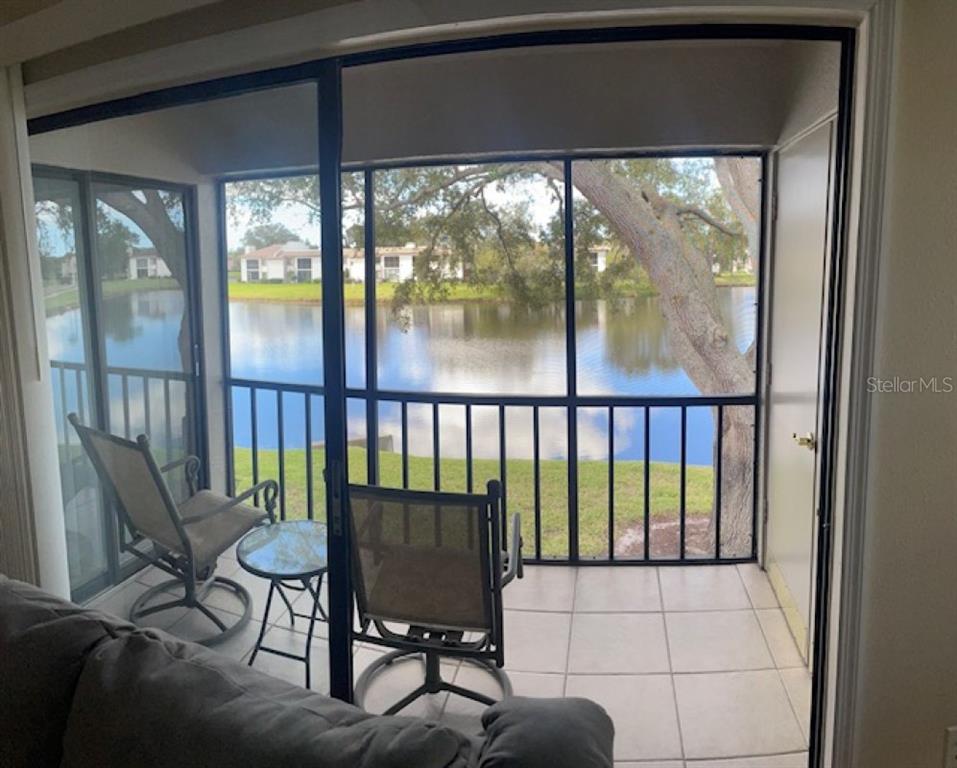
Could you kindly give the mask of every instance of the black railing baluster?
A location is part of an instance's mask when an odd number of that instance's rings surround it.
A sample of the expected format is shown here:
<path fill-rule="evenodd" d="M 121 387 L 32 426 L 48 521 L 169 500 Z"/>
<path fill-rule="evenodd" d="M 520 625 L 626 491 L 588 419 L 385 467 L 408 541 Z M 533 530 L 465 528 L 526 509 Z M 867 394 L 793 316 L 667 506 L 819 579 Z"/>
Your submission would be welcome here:
<path fill-rule="evenodd" d="M 166 462 L 172 460 L 173 451 L 172 434 L 171 400 L 170 391 L 170 378 L 163 377 L 164 403 L 164 427 L 165 431 L 164 440 L 166 451 Z"/>
<path fill-rule="evenodd" d="M 440 444 L 439 403 L 433 403 L 432 412 L 432 431 L 433 453 L 433 483 L 435 491 L 439 491 L 441 487 L 440 458 Z"/>
<path fill-rule="evenodd" d="M 69 449 L 71 443 L 70 436 L 70 425 L 67 417 L 69 412 L 66 394 L 65 373 L 64 369 L 60 368 L 58 372 L 58 379 L 60 394 L 60 415 L 64 436 L 65 446 Z"/>
<path fill-rule="evenodd" d="M 644 541 L 643 546 L 643 555 L 645 561 L 650 560 L 650 533 L 651 529 L 650 522 L 651 512 L 650 497 L 650 481 L 651 477 L 650 470 L 650 408 L 645 405 L 644 412 L 643 435 L 643 453 L 644 457 L 643 474 L 643 505 L 644 509 L 643 530 Z"/>
<path fill-rule="evenodd" d="M 579 561 L 579 512 L 578 471 L 579 467 L 577 410 L 578 394 L 577 364 L 576 297 L 575 267 L 573 162 L 569 157 L 563 161 L 563 193 L 561 202 L 562 210 L 565 289 L 565 343 L 567 392 L 568 396 L 566 425 L 567 429 L 568 547 L 568 559 L 573 562 Z"/>
<path fill-rule="evenodd" d="M 681 406 L 680 413 L 680 482 L 679 495 L 679 559 L 684 560 L 686 556 L 686 502 L 687 468 L 687 406 Z"/>
<path fill-rule="evenodd" d="M 149 380 L 147 376 L 142 376 L 142 383 L 144 403 L 144 430 L 148 437 L 151 437 L 151 425 L 150 402 L 150 391 Z"/>
<path fill-rule="evenodd" d="M 503 546 L 507 539 L 507 469 L 506 465 L 507 461 L 506 432 L 506 413 L 504 404 L 500 404 L 498 413 L 499 433 L 500 475 L 500 480 L 502 496 L 501 502 L 502 518 L 502 526 L 501 526 Z"/>
<path fill-rule="evenodd" d="M 283 395 L 282 391 L 276 390 L 277 426 L 278 468 L 280 495 L 279 503 L 280 509 L 280 519 L 285 520 L 287 515 L 286 504 L 285 473 L 285 453 L 284 424 Z"/>
<path fill-rule="evenodd" d="M 616 457 L 615 412 L 621 408 L 641 409 L 644 417 L 643 434 L 643 556 L 645 561 L 706 563 L 748 561 L 750 557 L 722 556 L 722 516 L 723 452 L 725 409 L 729 407 L 754 407 L 754 396 L 651 397 L 591 396 L 586 397 L 470 395 L 384 391 L 376 394 L 376 400 L 399 403 L 402 413 L 402 485 L 406 488 L 412 487 L 408 405 L 432 406 L 433 488 L 442 490 L 441 408 L 446 405 L 460 405 L 465 409 L 466 490 L 474 493 L 475 465 L 472 410 L 474 406 L 496 407 L 499 432 L 499 471 L 503 494 L 502 510 L 504 519 L 507 504 L 508 454 L 507 409 L 528 406 L 532 411 L 533 463 L 533 503 L 534 538 L 532 560 L 543 560 L 543 513 L 541 408 L 554 407 L 576 414 L 579 407 L 608 409 L 607 561 L 621 560 L 615 554 L 615 506 L 619 498 L 615 486 L 618 470 Z M 680 416 L 679 503 L 678 552 L 666 557 L 653 558 L 651 422 L 654 408 L 678 408 Z M 689 434 L 688 417 L 689 408 L 714 408 L 717 433 L 714 444 L 714 516 L 715 544 L 712 556 L 689 557 L 688 501 L 689 461 L 694 433 Z M 230 378 L 228 386 L 247 388 L 250 398 L 251 461 L 254 484 L 260 482 L 260 462 L 258 396 L 260 389 L 276 393 L 278 474 L 281 482 L 280 517 L 288 516 L 286 505 L 285 393 L 303 394 L 306 417 L 306 514 L 314 519 L 316 502 L 312 410 L 312 396 L 325 396 L 321 387 Z M 188 391 L 193 383 L 185 373 L 144 369 L 111 367 L 106 374 L 119 378 L 123 391 L 124 434 L 130 435 L 140 424 L 130 402 L 130 379 L 142 381 L 143 424 L 147 433 L 160 428 L 160 416 L 154 412 L 152 381 L 161 381 L 167 457 L 172 458 L 174 442 L 171 382 L 182 382 Z M 88 411 L 84 394 L 85 370 L 83 364 L 51 361 L 59 393 L 55 392 L 59 422 L 69 445 L 69 423 L 64 421 L 70 409 L 69 387 L 75 387 L 76 411 L 83 422 Z M 348 397 L 363 397 L 361 390 L 347 390 Z M 405 521 L 407 536 L 411 536 L 411 517 Z M 65 371 L 75 373 L 71 382 Z M 262 504 L 258 494 L 253 504 Z M 234 451 L 228 460 L 235 461 Z"/>
<path fill-rule="evenodd" d="M 407 404 L 404 400 L 401 404 L 402 449 L 402 480 L 403 488 L 409 489 L 409 466 L 408 443 L 408 411 Z"/>
<path fill-rule="evenodd" d="M 465 440 L 466 446 L 466 489 L 468 493 L 473 493 L 473 457 L 472 434 L 472 409 L 471 404 L 465 404 L 466 426 Z"/>
<path fill-rule="evenodd" d="M 722 469 L 723 437 L 723 419 L 724 413 L 722 405 L 717 405 L 717 426 L 715 468 L 715 560 L 721 560 L 721 539 Z"/>
<path fill-rule="evenodd" d="M 257 485 L 259 481 L 258 458 L 258 415 L 257 391 L 254 387 L 250 387 L 250 418 L 251 440 L 251 455 L 252 479 L 253 485 Z M 254 495 L 254 506 L 259 507 L 259 496 L 258 493 Z"/>
<path fill-rule="evenodd" d="M 189 453 L 194 452 L 194 446 L 190 441 L 195 438 L 195 434 L 194 430 L 187 431 L 191 424 L 194 428 L 196 424 L 194 409 L 195 399 L 195 380 L 188 378 L 184 382 L 184 404 L 185 418 L 183 423 L 182 446 L 184 453 Z"/>
<path fill-rule="evenodd" d="M 542 555 L 541 546 L 541 479 L 540 452 L 540 418 L 539 409 L 537 405 L 533 409 L 533 455 L 534 477 L 534 546 L 536 559 L 541 559 Z"/>
<path fill-rule="evenodd" d="M 609 406 L 608 411 L 608 560 L 614 560 L 614 503 L 615 499 L 614 494 L 614 481 L 615 457 L 614 434 L 614 406 Z"/>
<path fill-rule="evenodd" d="M 307 502 L 307 517 L 310 521 L 314 519 L 313 463 L 312 446 L 312 411 L 311 404 L 312 396 L 308 393 L 303 393 L 304 398 L 305 422 L 305 440 L 306 480 Z"/>
<path fill-rule="evenodd" d="M 85 399 L 83 393 L 83 370 L 78 368 L 74 371 L 75 375 L 75 379 L 77 403 L 77 411 L 80 422 L 84 424 L 86 423 L 85 407 Z"/>
<path fill-rule="evenodd" d="M 407 401 L 402 401 L 401 406 L 402 448 L 402 476 L 403 488 L 409 489 L 409 467 L 408 444 L 408 414 Z M 405 544 L 410 544 L 411 540 L 411 525 L 410 510 L 408 504 L 403 505 L 403 539 Z"/>
<path fill-rule="evenodd" d="M 124 435 L 128 441 L 131 433 L 130 426 L 129 392 L 128 381 L 128 377 L 125 373 L 121 375 L 121 385 L 124 426 Z"/>
<path fill-rule="evenodd" d="M 378 388 L 377 351 L 377 332 L 376 267 L 375 250 L 376 246 L 375 223 L 375 176 L 373 170 L 368 170 L 363 173 L 364 283 L 364 306 L 366 427 L 367 457 L 367 482 L 372 485 L 378 485 L 380 481 L 379 430 L 379 404 L 374 395 Z"/>

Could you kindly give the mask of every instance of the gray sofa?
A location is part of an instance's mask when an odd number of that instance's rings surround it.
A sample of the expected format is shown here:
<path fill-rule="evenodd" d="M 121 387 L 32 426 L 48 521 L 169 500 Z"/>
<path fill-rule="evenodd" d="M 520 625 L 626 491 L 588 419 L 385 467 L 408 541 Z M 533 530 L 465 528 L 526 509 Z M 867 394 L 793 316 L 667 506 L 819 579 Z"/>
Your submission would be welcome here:
<path fill-rule="evenodd" d="M 116 618 L 63 601 L 26 584 L 0 576 L 0 766 L 81 768 L 119 766 L 182 768 L 254 766 L 312 766 L 316 768 L 501 768 L 611 768 L 613 727 L 603 709 L 584 699 L 533 699 L 513 697 L 488 708 L 483 715 L 484 737 L 472 737 L 438 723 L 413 718 L 373 716 L 352 706 L 280 681 L 204 648 L 156 630 L 143 630 Z"/>

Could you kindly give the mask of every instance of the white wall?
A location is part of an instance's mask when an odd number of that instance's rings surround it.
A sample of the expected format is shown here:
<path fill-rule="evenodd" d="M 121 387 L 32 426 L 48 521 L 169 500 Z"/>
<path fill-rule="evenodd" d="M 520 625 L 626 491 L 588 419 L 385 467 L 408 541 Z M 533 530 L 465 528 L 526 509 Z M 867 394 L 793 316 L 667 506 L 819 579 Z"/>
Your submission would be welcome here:
<path fill-rule="evenodd" d="M 776 144 L 792 110 L 796 81 L 803 84 L 802 101 L 834 102 L 834 80 L 826 77 L 801 78 L 808 61 L 837 58 L 839 45 L 827 42 L 734 40 L 730 41 L 671 41 L 532 48 L 432 57 L 349 68 L 343 71 L 343 156 L 345 161 L 517 151 L 722 146 L 764 147 Z"/>
<path fill-rule="evenodd" d="M 21 514 L 33 514 L 32 524 L 17 526 L 22 531 L 32 531 L 36 538 L 35 545 L 22 541 L 22 549 L 36 555 L 38 584 L 51 592 L 68 598 L 70 591 L 54 412 L 52 385 L 42 305 L 42 283 L 32 204 L 33 186 L 29 170 L 23 99 L 18 67 L 0 67 L 0 276 L 12 308 L 13 332 L 16 348 L 0 365 L 14 367 L 20 393 L 10 393 L 21 412 L 19 430 L 8 429 L 7 434 L 21 433 L 28 436 L 27 446 L 20 446 L 19 456 L 10 456 L 18 447 L 4 446 L 3 459 L 20 462 L 28 477 L 22 479 L 29 488 L 29 498 L 20 497 L 18 484 L 4 489 L 5 503 L 17 505 Z M 6 532 L 12 538 L 18 532 L 12 525 Z M 34 570 L 22 562 L 24 576 Z"/>
<path fill-rule="evenodd" d="M 285 268 L 283 259 L 267 259 L 261 261 L 261 279 L 266 280 L 285 280 Z"/>
<path fill-rule="evenodd" d="M 957 722 L 957 394 L 875 394 L 869 460 L 870 489 L 866 517 L 862 630 L 854 766 L 861 768 L 941 768 L 944 728 Z M 876 367 L 878 377 L 957 377 L 957 99 L 954 94 L 957 71 L 954 41 L 957 36 L 957 4 L 950 0 L 902 2 L 890 171 L 886 216 L 889 244 L 882 268 Z"/>
<path fill-rule="evenodd" d="M 202 174 L 198 173 L 187 155 L 188 145 L 164 123 L 146 114 L 85 125 L 65 130 L 31 136 L 29 141 L 31 162 L 82 170 L 92 170 L 137 176 L 179 183 L 195 183 L 202 180 Z"/>
<path fill-rule="evenodd" d="M 538 48 L 420 59 L 346 69 L 343 76 L 345 162 L 431 156 L 573 149 L 636 149 L 699 146 L 769 147 L 794 125 L 804 126 L 835 108 L 838 44 L 821 41 L 680 41 Z M 144 175 L 180 180 L 253 170 L 314 167 L 317 163 L 317 98 L 314 84 L 301 84 L 193 105 L 162 110 L 32 137 L 31 149 L 37 162 L 123 172 L 133 165 Z"/>
<path fill-rule="evenodd" d="M 225 425 L 223 346 L 223 336 L 220 282 L 223 278 L 222 266 L 218 256 L 218 235 L 216 223 L 218 219 L 216 185 L 209 181 L 202 181 L 196 186 L 200 285 L 203 312 L 202 321 L 204 353 L 204 366 L 206 378 L 205 398 L 206 402 L 209 463 L 208 468 L 210 484 L 214 490 L 226 491 L 226 473 L 227 451 Z"/>

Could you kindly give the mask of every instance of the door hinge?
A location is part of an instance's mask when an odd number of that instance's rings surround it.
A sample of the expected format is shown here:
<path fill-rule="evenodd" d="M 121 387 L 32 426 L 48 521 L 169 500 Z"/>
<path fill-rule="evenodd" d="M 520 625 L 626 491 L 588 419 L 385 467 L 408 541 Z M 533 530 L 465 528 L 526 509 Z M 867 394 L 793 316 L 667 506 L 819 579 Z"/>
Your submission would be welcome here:
<path fill-rule="evenodd" d="M 776 191 L 773 191 L 771 197 L 771 221 L 774 222 L 777 220 L 778 214 L 778 196 Z"/>
<path fill-rule="evenodd" d="M 200 348 L 199 344 L 193 343 L 193 363 L 194 375 L 197 379 L 201 376 L 200 353 Z"/>

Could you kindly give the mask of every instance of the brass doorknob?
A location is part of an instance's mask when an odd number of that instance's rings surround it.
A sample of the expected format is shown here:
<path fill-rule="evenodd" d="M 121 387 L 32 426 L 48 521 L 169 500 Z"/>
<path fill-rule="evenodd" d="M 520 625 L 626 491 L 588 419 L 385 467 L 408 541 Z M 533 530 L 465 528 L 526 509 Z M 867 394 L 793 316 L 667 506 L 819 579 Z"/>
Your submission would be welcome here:
<path fill-rule="evenodd" d="M 792 436 L 795 442 L 800 446 L 805 447 L 813 451 L 816 447 L 816 441 L 813 433 L 808 432 L 802 435 L 794 432 Z"/>

